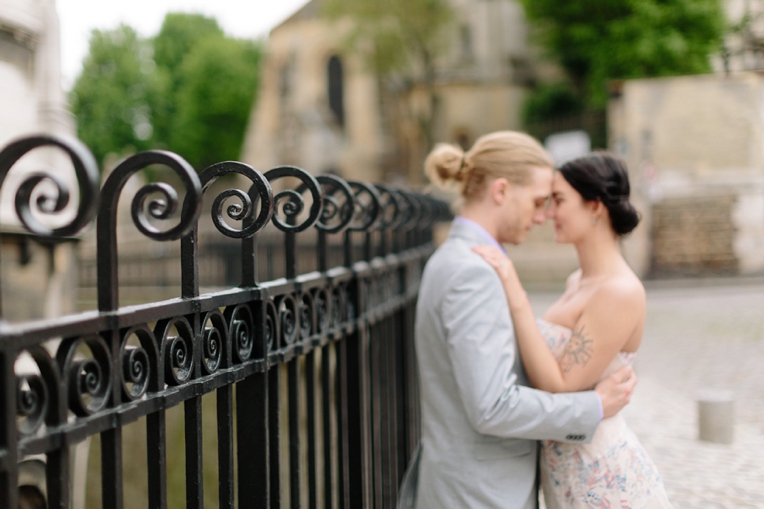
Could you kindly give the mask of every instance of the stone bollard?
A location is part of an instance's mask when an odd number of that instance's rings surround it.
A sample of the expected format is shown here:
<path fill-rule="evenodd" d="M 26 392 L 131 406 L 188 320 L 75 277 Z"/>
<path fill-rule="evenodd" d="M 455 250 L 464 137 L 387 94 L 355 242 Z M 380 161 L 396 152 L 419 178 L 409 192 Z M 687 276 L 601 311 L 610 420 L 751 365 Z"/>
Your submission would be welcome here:
<path fill-rule="evenodd" d="M 734 420 L 734 394 L 730 391 L 708 391 L 701 394 L 698 400 L 698 411 L 699 439 L 705 441 L 726 444 L 731 444 L 733 441 Z"/>

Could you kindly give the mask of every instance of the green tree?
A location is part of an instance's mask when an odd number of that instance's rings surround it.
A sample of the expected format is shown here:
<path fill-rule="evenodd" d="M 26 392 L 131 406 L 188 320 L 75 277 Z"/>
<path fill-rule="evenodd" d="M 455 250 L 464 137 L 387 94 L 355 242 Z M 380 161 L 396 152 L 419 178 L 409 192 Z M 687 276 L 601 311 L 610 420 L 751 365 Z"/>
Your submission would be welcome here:
<path fill-rule="evenodd" d="M 549 84 L 542 84 L 535 89 L 527 98 L 523 105 L 522 116 L 523 121 L 526 125 L 542 122 L 550 118 L 575 115 L 581 113 L 584 108 L 580 97 L 565 83 L 551 83 Z"/>
<path fill-rule="evenodd" d="M 82 72 L 75 82 L 70 99 L 73 111 L 77 118 L 79 138 L 90 147 L 99 162 L 110 152 L 121 153 L 129 149 L 142 150 L 151 147 L 153 111 L 152 107 L 160 90 L 153 74 L 154 63 L 151 59 L 151 48 L 146 42 L 140 39 L 132 28 L 123 25 L 113 30 L 94 30 L 91 35 L 89 53 L 84 62 Z"/>
<path fill-rule="evenodd" d="M 367 63 L 381 80 L 392 77 L 404 77 L 408 83 L 423 85 L 429 96 L 429 113 L 424 117 L 419 119 L 429 147 L 432 143 L 433 121 L 437 115 L 438 99 L 434 89 L 435 71 L 434 59 L 448 47 L 448 29 L 454 17 L 453 10 L 448 0 L 326 0 L 325 11 L 329 17 L 336 19 L 349 16 L 353 21 L 353 27 L 348 36 L 348 45 L 363 55 Z"/>
<path fill-rule="evenodd" d="M 110 152 L 123 153 L 127 149 L 165 148 L 177 152 L 199 169 L 213 162 L 239 157 L 249 115 L 255 97 L 261 51 L 260 44 L 226 37 L 215 19 L 195 14 L 172 13 L 167 15 L 157 37 L 146 40 L 139 38 L 133 29 L 124 25 L 112 31 L 94 31 L 91 37 L 89 53 L 71 94 L 71 102 L 78 121 L 80 138 L 89 145 L 100 162 Z"/>
<path fill-rule="evenodd" d="M 607 100 L 606 82 L 612 79 L 645 77 L 708 72 L 710 68 L 709 56 L 719 50 L 725 25 L 723 10 L 720 0 L 522 0 L 529 19 L 538 25 L 542 42 L 549 53 L 565 70 L 579 94 L 590 107 L 604 107 Z"/>
<path fill-rule="evenodd" d="M 157 68 L 159 79 L 165 88 L 164 92 L 156 106 L 157 114 L 155 127 L 157 142 L 175 150 L 171 141 L 173 137 L 172 133 L 177 119 L 178 95 L 183 83 L 183 75 L 181 68 L 185 59 L 198 43 L 208 38 L 225 39 L 224 33 L 215 19 L 199 14 L 177 13 L 167 13 L 159 32 L 153 40 L 154 58 Z"/>
<path fill-rule="evenodd" d="M 219 161 L 239 158 L 247 124 L 255 97 L 258 81 L 258 70 L 261 53 L 260 46 L 252 42 L 226 38 L 208 38 L 199 42 L 184 59 L 178 75 L 181 85 L 177 95 L 177 108 L 170 139 L 172 147 L 185 157 L 198 169 Z"/>

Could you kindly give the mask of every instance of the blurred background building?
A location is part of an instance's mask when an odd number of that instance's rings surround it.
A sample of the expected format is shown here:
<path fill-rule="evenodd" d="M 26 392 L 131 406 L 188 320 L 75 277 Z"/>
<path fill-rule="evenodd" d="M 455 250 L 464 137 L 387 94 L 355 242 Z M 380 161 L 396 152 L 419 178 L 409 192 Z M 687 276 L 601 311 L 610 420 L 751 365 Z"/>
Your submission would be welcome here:
<path fill-rule="evenodd" d="M 75 136 L 75 119 L 68 109 L 61 84 L 60 65 L 59 23 L 54 0 L 0 0 L 0 120 L 0 147 L 23 134 L 42 133 Z M 67 182 L 73 193 L 71 206 L 57 219 L 63 222 L 71 218 L 77 201 L 76 183 L 66 155 L 54 149 L 40 149 L 24 157 L 12 170 L 3 184 L 0 199 L 0 221 L 2 249 L 1 265 L 3 315 L 7 318 L 22 319 L 57 316 L 75 310 L 76 270 L 74 242 L 52 245 L 38 243 L 21 228 L 14 207 L 14 196 L 25 175 L 42 168 L 61 168 L 60 177 Z"/>
<path fill-rule="evenodd" d="M 522 7 L 514 0 L 453 0 L 454 19 L 443 42 L 447 47 L 433 60 L 433 76 L 428 83 L 420 72 L 394 80 L 381 80 L 358 53 L 349 49 L 346 42 L 354 20 L 346 17 L 334 18 L 325 14 L 325 1 L 313 0 L 270 32 L 259 98 L 247 133 L 243 159 L 259 169 L 285 163 L 304 167 L 316 172 L 333 172 L 351 178 L 422 185 L 424 181 L 421 164 L 427 152 L 427 137 L 417 119 L 429 113 L 428 93 L 435 92 L 437 104 L 431 140 L 453 142 L 468 148 L 479 135 L 496 130 L 521 128 L 521 108 L 527 86 L 535 81 L 539 73 L 554 71 L 551 66 L 540 63 L 528 41 L 528 30 Z"/>

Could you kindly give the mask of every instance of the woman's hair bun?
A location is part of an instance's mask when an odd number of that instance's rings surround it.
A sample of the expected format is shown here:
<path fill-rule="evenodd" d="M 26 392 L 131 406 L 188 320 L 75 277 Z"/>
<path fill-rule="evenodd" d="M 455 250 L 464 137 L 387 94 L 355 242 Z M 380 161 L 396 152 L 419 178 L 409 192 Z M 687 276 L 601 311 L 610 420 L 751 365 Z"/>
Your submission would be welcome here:
<path fill-rule="evenodd" d="M 428 156 L 425 162 L 425 172 L 431 182 L 443 188 L 451 188 L 453 183 L 462 181 L 464 177 L 465 153 L 460 147 L 450 144 L 440 143 L 435 146 Z"/>
<path fill-rule="evenodd" d="M 632 204 L 626 199 L 620 198 L 607 202 L 603 202 L 608 210 L 612 227 L 616 234 L 620 236 L 625 236 L 635 229 L 640 220 L 640 216 Z"/>
<path fill-rule="evenodd" d="M 608 152 L 595 152 L 588 155 L 568 162 L 560 167 L 559 171 L 568 183 L 587 201 L 601 201 L 607 209 L 609 214 L 612 228 L 617 235 L 624 236 L 633 231 L 640 221 L 640 216 L 629 200 L 630 192 L 630 186 L 627 169 L 623 160 Z"/>

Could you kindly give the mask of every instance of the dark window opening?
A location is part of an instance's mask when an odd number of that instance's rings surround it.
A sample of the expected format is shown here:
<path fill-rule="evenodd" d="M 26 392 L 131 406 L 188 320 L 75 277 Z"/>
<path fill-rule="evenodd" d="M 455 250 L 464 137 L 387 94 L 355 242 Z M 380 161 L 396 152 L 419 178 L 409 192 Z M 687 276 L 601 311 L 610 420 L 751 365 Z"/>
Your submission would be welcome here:
<path fill-rule="evenodd" d="M 472 32 L 470 26 L 465 24 L 461 26 L 460 30 L 461 50 L 461 59 L 465 61 L 472 61 L 473 57 L 473 43 Z"/>
<path fill-rule="evenodd" d="M 329 109 L 333 112 L 338 123 L 342 127 L 344 127 L 344 97 L 343 70 L 342 63 L 338 56 L 333 56 L 329 59 L 327 72 L 328 78 L 328 95 Z"/>
<path fill-rule="evenodd" d="M 473 137 L 470 132 L 466 129 L 458 129 L 455 133 L 453 137 L 453 141 L 461 147 L 464 151 L 468 151 L 470 149 L 473 142 Z"/>

